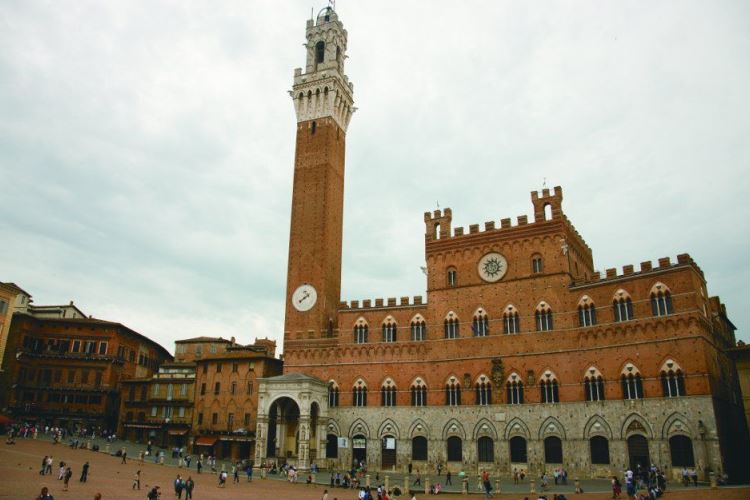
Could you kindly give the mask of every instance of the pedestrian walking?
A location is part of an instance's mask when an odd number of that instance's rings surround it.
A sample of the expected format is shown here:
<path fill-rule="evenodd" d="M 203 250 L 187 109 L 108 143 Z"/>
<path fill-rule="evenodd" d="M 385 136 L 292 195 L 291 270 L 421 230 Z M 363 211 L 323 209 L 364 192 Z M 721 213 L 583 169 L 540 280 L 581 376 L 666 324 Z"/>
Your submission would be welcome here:
<path fill-rule="evenodd" d="M 174 482 L 174 486 L 175 494 L 178 499 L 182 499 L 182 492 L 184 488 L 184 483 L 180 475 L 178 474 Z"/>
<path fill-rule="evenodd" d="M 192 493 L 195 486 L 195 484 L 190 475 L 185 483 L 185 500 L 192 500 Z"/>
<path fill-rule="evenodd" d="M 59 465 L 58 474 L 58 480 L 62 480 L 64 476 L 65 472 L 65 463 L 61 461 Z"/>
<path fill-rule="evenodd" d="M 452 477 L 451 474 L 450 470 L 447 470 L 446 473 L 446 485 L 452 485 L 451 478 Z"/>
<path fill-rule="evenodd" d="M 69 467 L 67 467 L 65 475 L 63 480 L 64 482 L 63 491 L 68 491 L 70 478 L 72 477 L 72 469 Z"/>
<path fill-rule="evenodd" d="M 489 477 L 489 473 L 485 470 L 483 470 L 482 475 L 482 483 L 485 494 L 485 498 L 488 499 L 493 496 L 491 482 Z"/>
<path fill-rule="evenodd" d="M 141 472 L 139 469 L 134 475 L 132 489 L 135 490 L 140 490 L 140 480 Z"/>
<path fill-rule="evenodd" d="M 46 455 L 45 455 L 41 463 L 40 472 L 39 470 L 39 475 L 43 475 L 45 474 L 48 456 Z"/>
<path fill-rule="evenodd" d="M 200 457 L 196 463 L 197 470 L 198 474 L 201 474 L 202 468 L 202 462 Z"/>
<path fill-rule="evenodd" d="M 48 456 L 47 459 L 45 469 L 45 475 L 48 474 L 52 475 L 53 456 Z"/>
<path fill-rule="evenodd" d="M 236 464 L 232 466 L 233 479 L 233 483 L 236 484 L 240 483 L 239 478 L 239 468 Z"/>
<path fill-rule="evenodd" d="M 121 464 L 127 464 L 127 452 L 124 447 L 122 450 L 122 459 Z"/>
<path fill-rule="evenodd" d="M 87 477 L 89 469 L 90 466 L 88 461 L 83 465 L 81 475 L 79 482 L 87 482 Z"/>
<path fill-rule="evenodd" d="M 421 485 L 421 476 L 419 468 L 417 468 L 416 473 L 416 478 L 413 484 L 414 485 Z"/>
<path fill-rule="evenodd" d="M 159 492 L 160 487 L 158 486 L 154 486 L 147 495 L 148 500 L 157 500 L 161 494 L 160 490 Z"/>

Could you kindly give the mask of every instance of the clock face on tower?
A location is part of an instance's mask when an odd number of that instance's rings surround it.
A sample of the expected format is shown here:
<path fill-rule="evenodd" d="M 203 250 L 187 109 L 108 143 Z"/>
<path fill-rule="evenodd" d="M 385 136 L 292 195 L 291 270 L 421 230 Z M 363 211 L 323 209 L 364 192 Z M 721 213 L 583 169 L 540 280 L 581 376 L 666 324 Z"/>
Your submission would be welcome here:
<path fill-rule="evenodd" d="M 315 305 L 317 298 L 317 293 L 314 287 L 309 284 L 303 284 L 294 291 L 291 298 L 293 305 L 298 311 L 303 312 L 310 310 Z"/>
<path fill-rule="evenodd" d="M 478 273 L 483 280 L 489 282 L 496 282 L 503 278 L 507 271 L 508 267 L 507 261 L 505 257 L 499 253 L 493 252 L 485 255 L 481 258 L 478 264 Z"/>

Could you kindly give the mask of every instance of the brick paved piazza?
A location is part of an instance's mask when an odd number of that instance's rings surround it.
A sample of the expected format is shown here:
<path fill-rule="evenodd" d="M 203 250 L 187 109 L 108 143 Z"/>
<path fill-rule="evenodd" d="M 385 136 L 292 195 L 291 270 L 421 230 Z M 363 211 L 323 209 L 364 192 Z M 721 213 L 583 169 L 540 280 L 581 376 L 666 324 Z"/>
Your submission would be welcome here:
<path fill-rule="evenodd" d="M 42 486 L 47 486 L 56 499 L 93 499 L 97 492 L 101 493 L 103 500 L 116 499 L 145 499 L 147 485 L 160 485 L 163 490 L 162 499 L 175 499 L 171 483 L 177 473 L 188 473 L 173 466 L 164 466 L 147 463 L 140 465 L 130 459 L 127 465 L 121 464 L 119 458 L 83 449 L 73 450 L 64 445 L 54 445 L 45 440 L 18 440 L 17 445 L 4 445 L 4 438 L 0 448 L 0 498 L 35 499 Z M 192 476 L 196 483 L 194 499 L 226 499 L 246 498 L 284 500 L 320 500 L 324 487 L 320 485 L 290 484 L 284 481 L 255 479 L 249 484 L 243 480 L 239 485 L 228 484 L 225 490 L 218 488 L 215 476 L 210 474 L 197 475 L 192 469 Z M 701 488 L 672 490 L 665 497 L 682 500 L 714 499 L 737 500 L 750 498 L 750 488 L 726 488 L 716 491 Z M 52 454 L 56 465 L 62 460 L 71 465 L 74 473 L 68 492 L 62 491 L 62 484 L 57 479 L 57 466 L 52 475 L 42 477 L 38 473 L 42 457 L 47 454 Z M 355 490 L 335 489 L 328 499 L 353 500 L 357 498 Z M 610 498 L 611 494 L 601 492 L 568 496 L 585 500 Z M 137 469 L 142 469 L 142 488 L 140 492 L 131 489 L 133 475 Z M 86 460 L 91 464 L 88 483 L 79 483 L 81 467 Z M 526 495 L 519 493 L 508 493 L 501 496 L 508 500 L 522 500 Z M 441 497 L 458 499 L 462 495 L 441 493 Z M 418 499 L 428 498 L 423 494 L 419 494 Z M 473 498 L 482 498 L 474 493 Z"/>

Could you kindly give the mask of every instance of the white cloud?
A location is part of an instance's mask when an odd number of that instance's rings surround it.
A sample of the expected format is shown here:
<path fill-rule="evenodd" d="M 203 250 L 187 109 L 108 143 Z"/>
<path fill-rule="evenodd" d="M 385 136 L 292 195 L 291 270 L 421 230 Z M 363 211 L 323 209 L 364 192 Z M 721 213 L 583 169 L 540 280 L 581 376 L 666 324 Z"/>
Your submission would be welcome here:
<path fill-rule="evenodd" d="M 593 250 L 599 270 L 689 251 L 705 271 L 710 293 L 721 295 L 742 338 L 750 316 L 742 307 L 748 275 L 743 259 L 749 241 L 743 223 L 750 215 L 745 199 L 750 153 L 744 135 L 749 128 L 750 37 L 743 23 L 749 14 L 746 2 L 556 2 L 536 3 L 431 1 L 401 3 L 339 2 L 338 11 L 349 33 L 347 72 L 355 84 L 356 113 L 348 132 L 343 299 L 423 294 L 423 211 L 451 205 L 457 226 L 531 213 L 528 191 L 540 188 L 543 177 L 565 189 L 564 209 Z M 17 281 L 41 303 L 75 300 L 87 313 L 122 322 L 171 348 L 174 339 L 188 335 L 221 335 L 249 343 L 256 335 L 281 339 L 294 140 L 294 115 L 288 95 L 293 68 L 304 65 L 302 45 L 309 2 L 211 2 L 5 2 L 0 8 L 0 160 L 4 213 L 0 220 L 0 279 Z"/>

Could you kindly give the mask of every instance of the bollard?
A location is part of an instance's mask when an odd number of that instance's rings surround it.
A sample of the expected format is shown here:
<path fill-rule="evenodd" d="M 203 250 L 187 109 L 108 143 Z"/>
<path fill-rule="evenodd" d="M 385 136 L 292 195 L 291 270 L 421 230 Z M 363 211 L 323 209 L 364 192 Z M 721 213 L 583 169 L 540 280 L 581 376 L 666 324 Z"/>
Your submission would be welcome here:
<path fill-rule="evenodd" d="M 468 478 L 463 478 L 462 483 L 462 494 L 468 494 Z"/>
<path fill-rule="evenodd" d="M 530 493 L 532 494 L 536 494 L 535 481 L 534 479 L 530 479 L 529 483 L 530 485 Z"/>
<path fill-rule="evenodd" d="M 389 476 L 387 475 L 385 475 L 384 480 L 384 485 L 386 492 L 389 490 L 390 486 Z"/>
<path fill-rule="evenodd" d="M 574 481 L 575 483 L 575 493 L 582 493 L 580 486 L 580 481 L 577 477 Z"/>
<path fill-rule="evenodd" d="M 410 478 L 408 474 L 407 473 L 404 477 L 404 495 L 407 496 L 408 496 L 410 489 Z"/>
<path fill-rule="evenodd" d="M 110 446 L 111 445 L 107 444 L 105 446 L 105 453 L 110 454 Z"/>
<path fill-rule="evenodd" d="M 710 485 L 711 489 L 717 489 L 717 485 L 716 476 L 714 472 L 712 470 L 709 474 L 710 481 Z"/>
<path fill-rule="evenodd" d="M 92 448 L 92 443 L 89 439 L 89 441 L 87 441 L 86 449 L 91 450 Z"/>
<path fill-rule="evenodd" d="M 313 473 L 311 474 L 312 478 L 312 484 L 316 484 L 317 482 L 317 474 L 315 473 Z"/>
<path fill-rule="evenodd" d="M 367 489 L 369 489 L 371 484 L 370 481 L 370 474 L 366 474 L 365 478 L 366 480 L 365 485 Z"/>
<path fill-rule="evenodd" d="M 427 475 L 425 475 L 424 480 L 424 489 L 425 495 L 428 495 L 430 492 L 430 483 L 429 476 Z"/>
<path fill-rule="evenodd" d="M 495 490 L 494 493 L 497 494 L 501 494 L 500 481 L 499 475 L 498 475 L 495 480 L 495 487 L 494 485 Z"/>
<path fill-rule="evenodd" d="M 160 465 L 164 465 L 164 457 L 165 456 L 161 455 L 159 457 L 159 463 Z"/>

